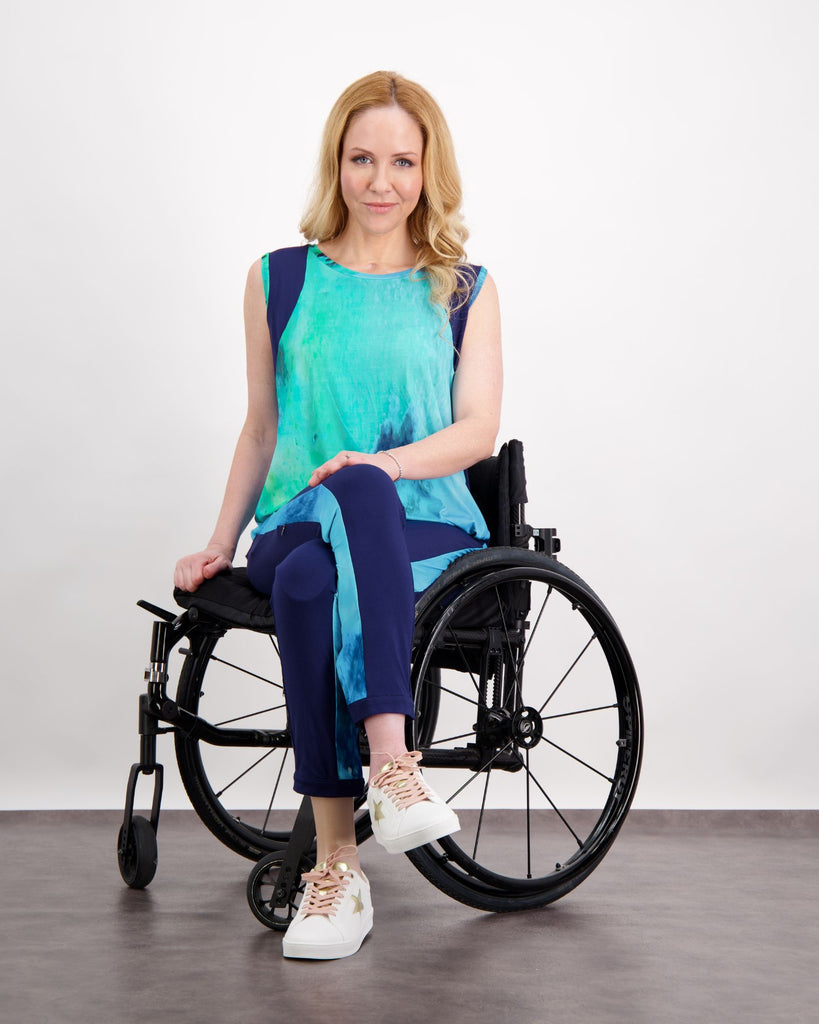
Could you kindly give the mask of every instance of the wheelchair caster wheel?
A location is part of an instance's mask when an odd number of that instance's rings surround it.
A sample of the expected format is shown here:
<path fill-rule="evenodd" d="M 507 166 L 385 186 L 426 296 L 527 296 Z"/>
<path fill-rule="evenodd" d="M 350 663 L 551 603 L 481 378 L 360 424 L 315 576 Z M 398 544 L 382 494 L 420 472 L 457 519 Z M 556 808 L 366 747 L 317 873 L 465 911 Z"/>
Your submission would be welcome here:
<path fill-rule="evenodd" d="M 125 825 L 121 826 L 118 838 L 118 863 L 121 877 L 128 886 L 135 889 L 141 889 L 147 886 L 154 877 L 157 866 L 157 846 L 156 835 L 149 820 L 141 816 L 133 816 L 126 836 L 124 833 Z"/>
<path fill-rule="evenodd" d="M 267 855 L 258 862 L 250 872 L 247 885 L 247 900 L 253 915 L 266 927 L 279 931 L 286 931 L 298 908 L 298 901 L 304 888 L 300 878 L 301 873 L 311 870 L 312 862 L 302 859 L 297 877 L 288 885 L 285 880 L 280 880 L 285 852 L 281 850 Z"/>

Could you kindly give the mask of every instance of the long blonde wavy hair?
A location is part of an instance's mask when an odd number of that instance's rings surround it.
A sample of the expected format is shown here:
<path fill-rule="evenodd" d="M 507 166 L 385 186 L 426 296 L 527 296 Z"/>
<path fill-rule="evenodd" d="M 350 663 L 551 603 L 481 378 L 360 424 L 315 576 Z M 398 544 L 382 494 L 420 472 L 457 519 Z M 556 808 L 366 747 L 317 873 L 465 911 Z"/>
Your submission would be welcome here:
<path fill-rule="evenodd" d="M 468 277 L 461 269 L 465 262 L 464 244 L 468 236 L 461 214 L 462 190 L 450 132 L 440 107 L 424 88 L 394 72 L 378 71 L 353 82 L 337 99 L 325 124 L 313 193 L 299 227 L 308 242 L 328 241 L 339 236 L 347 225 L 348 211 L 340 192 L 340 160 L 344 136 L 353 118 L 364 110 L 395 105 L 407 112 L 419 124 L 424 144 L 422 161 L 423 187 L 419 201 L 408 220 L 408 229 L 418 252 L 413 272 L 425 272 L 430 284 L 431 301 L 447 310 L 453 299 L 456 307 L 464 301 Z"/>

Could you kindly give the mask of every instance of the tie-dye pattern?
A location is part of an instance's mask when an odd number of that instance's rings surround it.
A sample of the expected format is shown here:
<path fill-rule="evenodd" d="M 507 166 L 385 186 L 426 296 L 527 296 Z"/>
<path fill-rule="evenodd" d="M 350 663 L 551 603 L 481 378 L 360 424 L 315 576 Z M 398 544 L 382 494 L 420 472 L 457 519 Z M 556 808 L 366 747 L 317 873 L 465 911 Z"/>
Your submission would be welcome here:
<path fill-rule="evenodd" d="M 312 470 L 342 450 L 374 452 L 401 446 L 430 435 L 452 423 L 453 348 L 450 327 L 430 303 L 427 282 L 408 271 L 383 275 L 362 274 L 340 266 L 312 246 L 307 255 L 304 285 L 295 308 L 279 342 L 276 364 L 277 395 L 279 407 L 278 436 L 274 457 L 255 514 L 259 524 L 306 486 Z M 488 538 L 487 526 L 468 489 L 463 472 L 447 477 L 421 481 L 401 479 L 396 485 L 408 519 L 452 523 L 481 541 Z M 472 293 L 476 296 L 486 275 L 482 267 Z"/>

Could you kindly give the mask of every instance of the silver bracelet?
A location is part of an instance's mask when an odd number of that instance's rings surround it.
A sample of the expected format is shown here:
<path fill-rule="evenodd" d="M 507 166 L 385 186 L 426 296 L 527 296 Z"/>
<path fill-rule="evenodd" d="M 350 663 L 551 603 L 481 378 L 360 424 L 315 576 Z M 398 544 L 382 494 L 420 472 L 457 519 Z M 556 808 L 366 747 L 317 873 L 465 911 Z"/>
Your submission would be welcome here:
<path fill-rule="evenodd" d="M 384 453 L 394 461 L 398 468 L 398 477 L 396 478 L 396 482 L 401 479 L 403 475 L 403 471 L 402 466 L 400 462 L 396 456 L 390 451 L 384 449 Z"/>

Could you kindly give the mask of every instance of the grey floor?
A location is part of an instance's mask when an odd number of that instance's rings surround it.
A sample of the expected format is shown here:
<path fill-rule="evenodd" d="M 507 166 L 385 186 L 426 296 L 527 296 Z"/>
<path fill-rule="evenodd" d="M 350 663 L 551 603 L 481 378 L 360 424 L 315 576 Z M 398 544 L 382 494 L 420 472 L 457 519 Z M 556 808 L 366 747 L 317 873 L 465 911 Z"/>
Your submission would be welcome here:
<path fill-rule="evenodd" d="M 320 963 L 282 960 L 280 935 L 259 925 L 246 906 L 245 883 L 251 864 L 220 846 L 190 812 L 164 812 L 160 830 L 159 872 L 147 891 L 130 891 L 120 881 L 114 852 L 118 812 L 3 812 L 0 817 L 0 1018 L 4 1024 L 173 1022 L 327 1022 L 331 1024 L 426 1021 L 510 1022 L 812 1022 L 819 1020 L 819 926 L 817 922 L 819 813 L 633 812 L 610 854 L 591 877 L 564 900 L 538 911 L 496 917 L 471 910 L 435 890 L 404 857 L 390 857 L 370 842 L 363 850 L 375 897 L 376 926 L 360 952 L 348 960 Z"/>

